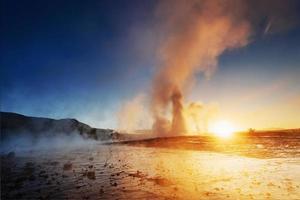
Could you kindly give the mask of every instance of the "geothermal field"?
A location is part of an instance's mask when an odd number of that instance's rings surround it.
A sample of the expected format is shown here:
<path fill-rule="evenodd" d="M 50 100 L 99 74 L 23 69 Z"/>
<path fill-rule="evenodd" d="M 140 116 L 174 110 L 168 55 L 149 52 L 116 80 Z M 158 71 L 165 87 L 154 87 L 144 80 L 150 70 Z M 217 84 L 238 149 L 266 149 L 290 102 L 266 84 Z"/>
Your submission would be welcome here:
<path fill-rule="evenodd" d="M 295 130 L 291 132 L 263 132 L 258 135 L 238 134 L 229 139 L 219 138 L 208 136 L 191 136 L 123 141 L 110 141 L 105 143 L 97 141 L 85 140 L 74 146 L 32 149 L 11 151 L 1 155 L 1 199 L 219 199 L 276 199 L 281 200 L 300 199 L 300 133 Z"/>
<path fill-rule="evenodd" d="M 0 114 L 1 200 L 89 200 L 173 199 L 188 200 L 300 200 L 300 0 L 90 0 L 86 1 L 50 0 L 1 0 L 0 91 Z"/>

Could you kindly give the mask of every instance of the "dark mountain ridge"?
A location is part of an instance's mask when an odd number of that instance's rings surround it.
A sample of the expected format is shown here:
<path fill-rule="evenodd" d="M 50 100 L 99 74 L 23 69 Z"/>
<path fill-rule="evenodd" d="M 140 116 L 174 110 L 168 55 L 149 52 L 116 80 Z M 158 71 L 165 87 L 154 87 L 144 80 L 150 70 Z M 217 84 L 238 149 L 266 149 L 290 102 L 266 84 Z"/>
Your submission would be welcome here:
<path fill-rule="evenodd" d="M 98 140 L 107 140 L 116 138 L 119 135 L 111 129 L 101 129 L 93 128 L 88 125 L 81 122 L 75 119 L 53 119 L 49 118 L 35 117 L 27 116 L 15 113 L 7 112 L 0 112 L 0 119 L 1 141 L 20 135 L 29 135 L 34 137 L 47 136 L 52 136 L 67 135 L 78 134 L 84 138 L 88 138 Z"/>

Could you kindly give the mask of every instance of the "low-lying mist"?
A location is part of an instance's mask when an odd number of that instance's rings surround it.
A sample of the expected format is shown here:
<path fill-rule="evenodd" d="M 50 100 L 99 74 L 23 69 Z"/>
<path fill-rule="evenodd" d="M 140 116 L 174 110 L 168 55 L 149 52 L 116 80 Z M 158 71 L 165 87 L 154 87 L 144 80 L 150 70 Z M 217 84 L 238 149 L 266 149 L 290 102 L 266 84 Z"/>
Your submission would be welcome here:
<path fill-rule="evenodd" d="M 3 154 L 10 152 L 38 151 L 41 150 L 68 149 L 72 149 L 82 147 L 88 147 L 97 143 L 99 143 L 99 141 L 87 138 L 82 137 L 80 134 L 75 132 L 71 134 L 48 133 L 40 134 L 39 136 L 35 136 L 29 133 L 23 133 L 15 134 L 1 141 L 1 146 L 0 153 Z"/>

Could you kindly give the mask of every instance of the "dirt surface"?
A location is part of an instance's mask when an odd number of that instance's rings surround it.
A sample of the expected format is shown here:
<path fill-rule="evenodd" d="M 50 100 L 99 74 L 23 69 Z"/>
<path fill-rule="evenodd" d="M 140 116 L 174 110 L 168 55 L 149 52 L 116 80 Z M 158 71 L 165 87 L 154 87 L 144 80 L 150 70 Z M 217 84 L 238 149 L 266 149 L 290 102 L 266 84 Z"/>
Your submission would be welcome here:
<path fill-rule="evenodd" d="M 236 146 L 236 152 L 209 151 L 196 148 L 199 144 L 194 141 L 195 148 L 180 149 L 172 148 L 159 148 L 152 146 L 138 143 L 129 145 L 105 145 L 95 144 L 84 147 L 69 149 L 54 149 L 50 151 L 32 151 L 11 153 L 1 156 L 1 199 L 282 199 L 300 199 L 300 174 L 299 139 L 285 147 L 283 145 L 280 152 L 277 147 L 276 153 L 266 153 L 266 157 L 260 156 L 242 155 Z M 252 152 L 261 151 L 272 151 L 273 142 L 263 142 L 252 146 Z M 176 141 L 184 146 L 184 141 Z M 266 148 L 269 144 L 270 148 Z"/>

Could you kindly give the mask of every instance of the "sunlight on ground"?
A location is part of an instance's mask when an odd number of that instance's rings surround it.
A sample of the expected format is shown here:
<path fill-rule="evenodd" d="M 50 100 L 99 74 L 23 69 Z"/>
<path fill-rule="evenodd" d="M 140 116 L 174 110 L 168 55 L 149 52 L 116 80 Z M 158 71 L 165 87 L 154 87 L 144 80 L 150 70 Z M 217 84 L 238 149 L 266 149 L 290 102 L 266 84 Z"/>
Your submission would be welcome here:
<path fill-rule="evenodd" d="M 298 170 L 299 166 L 291 164 L 283 164 L 286 162 L 279 160 L 267 160 L 215 153 L 207 153 L 192 151 L 169 150 L 151 149 L 146 150 L 154 158 L 149 163 L 148 157 L 135 154 L 131 161 L 131 165 L 148 176 L 153 177 L 159 177 L 164 180 L 159 187 L 151 186 L 153 191 L 162 196 L 174 195 L 174 199 L 186 199 L 187 195 L 191 199 L 256 199 L 295 199 L 299 194 L 299 181 L 293 172 Z M 145 184 L 142 189 L 147 191 L 147 184 Z M 139 149 L 140 154 L 143 149 Z M 273 175 L 278 173 L 278 177 Z M 174 186 L 174 191 L 170 190 Z"/>

